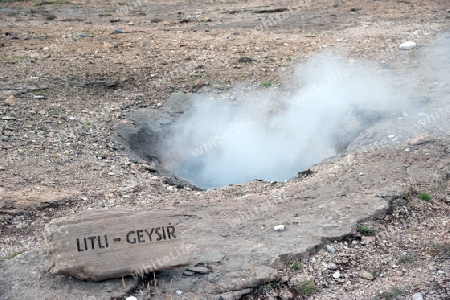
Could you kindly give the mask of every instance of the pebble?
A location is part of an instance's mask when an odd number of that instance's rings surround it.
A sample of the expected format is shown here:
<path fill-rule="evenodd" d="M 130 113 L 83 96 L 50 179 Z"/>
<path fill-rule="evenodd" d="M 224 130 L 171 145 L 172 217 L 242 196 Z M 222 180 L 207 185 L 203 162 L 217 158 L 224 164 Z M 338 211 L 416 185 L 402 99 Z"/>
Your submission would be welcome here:
<path fill-rule="evenodd" d="M 336 250 L 333 246 L 327 245 L 326 249 L 329 253 L 333 254 L 337 251 Z"/>
<path fill-rule="evenodd" d="M 412 300 L 423 300 L 423 297 L 421 293 L 416 293 L 412 295 Z"/>
<path fill-rule="evenodd" d="M 327 269 L 332 270 L 337 270 L 338 268 L 336 264 L 331 262 L 327 265 Z"/>
<path fill-rule="evenodd" d="M 362 236 L 361 239 L 361 244 L 364 244 L 362 245 L 373 243 L 375 241 L 375 237 L 369 236 Z"/>
<path fill-rule="evenodd" d="M 180 290 L 177 290 L 176 293 L 177 295 L 181 295 L 184 293 Z"/>
<path fill-rule="evenodd" d="M 399 47 L 400 50 L 409 50 L 413 49 L 417 46 L 415 42 L 409 41 L 402 43 Z"/>
<path fill-rule="evenodd" d="M 201 274 L 206 274 L 210 273 L 210 270 L 208 268 L 204 267 L 189 267 L 188 270 L 189 271 Z"/>
<path fill-rule="evenodd" d="M 374 277 L 371 273 L 366 270 L 361 270 L 358 275 L 362 278 L 369 280 L 373 280 L 374 278 Z"/>
<path fill-rule="evenodd" d="M 195 274 L 195 272 L 189 271 L 187 270 L 183 272 L 183 275 L 187 276 L 191 276 Z"/>
<path fill-rule="evenodd" d="M 8 106 L 15 106 L 16 104 L 16 98 L 12 95 L 10 96 L 5 100 L 5 104 Z"/>
<path fill-rule="evenodd" d="M 119 34 L 123 33 L 123 31 L 119 29 L 115 28 L 114 31 L 114 33 Z"/>
<path fill-rule="evenodd" d="M 337 271 L 333 274 L 333 277 L 336 279 L 340 278 L 340 274 L 339 270 Z"/>
<path fill-rule="evenodd" d="M 285 230 L 285 226 L 283 225 L 276 225 L 278 226 L 274 226 L 274 230 L 277 231 L 284 231 Z"/>
<path fill-rule="evenodd" d="M 115 46 L 113 44 L 105 41 L 103 44 L 103 48 L 105 49 L 109 48 L 113 48 Z"/>
<path fill-rule="evenodd" d="M 137 298 L 133 296 L 130 296 L 125 299 L 127 300 L 139 300 Z"/>
<path fill-rule="evenodd" d="M 279 298 L 280 296 L 282 300 L 287 300 L 294 299 L 294 295 L 288 290 L 284 290 L 279 293 Z"/>
<path fill-rule="evenodd" d="M 431 142 L 432 141 L 432 137 L 428 134 L 424 133 L 426 134 L 420 134 L 415 136 L 411 139 L 409 140 L 408 144 L 412 146 L 419 145 Z"/>

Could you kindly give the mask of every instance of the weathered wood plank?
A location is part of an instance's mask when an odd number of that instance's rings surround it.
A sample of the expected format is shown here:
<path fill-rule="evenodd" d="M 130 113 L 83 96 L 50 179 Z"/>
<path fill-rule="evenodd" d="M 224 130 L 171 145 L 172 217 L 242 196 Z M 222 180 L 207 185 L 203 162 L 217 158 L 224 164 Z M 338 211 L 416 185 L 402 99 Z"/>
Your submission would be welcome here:
<path fill-rule="evenodd" d="M 184 243 L 182 233 L 177 230 L 182 215 L 171 210 L 145 211 L 135 211 L 113 210 L 111 211 L 92 211 L 73 216 L 54 219 L 47 225 L 44 233 L 50 265 L 49 269 L 51 273 L 69 275 L 82 279 L 88 279 L 96 281 L 128 275 L 141 275 L 145 273 L 188 265 L 190 253 L 194 245 Z"/>

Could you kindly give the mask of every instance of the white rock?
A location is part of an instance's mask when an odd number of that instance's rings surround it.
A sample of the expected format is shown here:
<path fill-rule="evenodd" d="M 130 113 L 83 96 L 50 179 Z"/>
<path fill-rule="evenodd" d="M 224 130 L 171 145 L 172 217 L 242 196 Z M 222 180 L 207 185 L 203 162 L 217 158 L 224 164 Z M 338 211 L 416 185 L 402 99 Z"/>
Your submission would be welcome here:
<path fill-rule="evenodd" d="M 328 262 L 327 269 L 332 270 L 337 270 L 338 267 L 337 266 L 335 263 L 330 262 L 329 264 Z"/>
<path fill-rule="evenodd" d="M 399 47 L 400 50 L 409 50 L 413 49 L 417 46 L 415 42 L 409 41 L 402 43 Z"/>
<path fill-rule="evenodd" d="M 388 135 L 388 138 L 392 139 L 395 138 L 395 135 Z"/>
<path fill-rule="evenodd" d="M 274 230 L 277 231 L 284 231 L 285 230 L 285 226 L 283 225 L 276 225 L 278 226 L 274 226 Z"/>
<path fill-rule="evenodd" d="M 423 300 L 423 297 L 421 293 L 416 293 L 412 295 L 412 300 Z"/>
<path fill-rule="evenodd" d="M 177 290 L 176 293 L 177 295 L 181 295 L 184 293 L 180 290 Z"/>
<path fill-rule="evenodd" d="M 337 251 L 336 250 L 333 246 L 327 245 L 326 249 L 327 249 L 328 252 L 333 254 Z"/>
<path fill-rule="evenodd" d="M 333 277 L 336 279 L 340 278 L 340 274 L 339 270 L 337 271 L 333 274 Z"/>
<path fill-rule="evenodd" d="M 125 299 L 127 300 L 139 300 L 137 298 L 133 296 L 130 296 Z"/>

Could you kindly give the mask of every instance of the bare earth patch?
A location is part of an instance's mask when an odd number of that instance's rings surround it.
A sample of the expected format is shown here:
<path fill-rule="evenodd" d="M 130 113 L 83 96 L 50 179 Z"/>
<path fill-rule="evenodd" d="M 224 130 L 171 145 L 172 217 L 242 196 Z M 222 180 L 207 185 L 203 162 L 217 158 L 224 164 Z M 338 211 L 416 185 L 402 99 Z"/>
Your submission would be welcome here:
<path fill-rule="evenodd" d="M 450 13 L 447 0 L 419 1 L 179 1 L 175 0 L 123 2 L 107 1 L 0 1 L 0 295 L 6 299 L 62 298 L 67 299 L 123 299 L 131 294 L 140 299 L 409 299 L 418 292 L 426 299 L 450 299 L 449 123 L 446 108 L 450 105 L 447 67 L 429 70 L 426 76 L 415 72 L 424 67 L 420 60 L 435 43 L 448 41 Z M 145 158 L 133 155 L 116 135 L 123 124 L 137 126 L 129 115 L 144 108 L 162 111 L 167 99 L 176 94 L 195 93 L 224 96 L 238 83 L 253 89 L 275 88 L 288 89 L 294 66 L 319 53 L 335 53 L 354 59 L 368 59 L 384 69 L 398 72 L 417 87 L 419 100 L 423 105 L 416 114 L 391 117 L 363 130 L 340 154 L 310 168 L 311 174 L 284 182 L 252 181 L 204 191 L 180 185 L 171 175 L 154 168 Z M 190 239 L 198 243 L 190 267 L 208 268 L 208 274 L 183 269 L 149 274 L 140 281 L 127 278 L 95 283 L 49 274 L 42 233 L 43 228 L 51 219 L 90 210 L 122 208 L 140 210 L 170 207 L 186 213 L 182 225 Z M 398 48 L 404 41 L 415 41 L 417 48 L 405 51 Z M 286 231 L 276 233 L 272 227 L 285 224 Z"/>

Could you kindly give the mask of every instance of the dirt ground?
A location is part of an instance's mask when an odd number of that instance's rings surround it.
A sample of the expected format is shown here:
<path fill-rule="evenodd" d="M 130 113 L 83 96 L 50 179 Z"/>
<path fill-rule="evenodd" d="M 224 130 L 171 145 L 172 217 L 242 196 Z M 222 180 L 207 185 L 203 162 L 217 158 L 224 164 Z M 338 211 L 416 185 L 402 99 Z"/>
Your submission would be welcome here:
<path fill-rule="evenodd" d="M 159 109 L 173 93 L 224 93 L 239 82 L 261 88 L 269 82 L 273 86 L 280 85 L 291 74 L 295 63 L 304 61 L 313 54 L 329 52 L 370 60 L 390 68 L 409 67 L 414 64 L 416 52 L 450 29 L 450 8 L 448 0 L 412 1 L 389 0 L 371 1 L 320 0 L 316 1 L 228 1 L 222 0 L 174 1 L 31 1 L 11 2 L 0 1 L 0 259 L 9 260 L 22 253 L 43 245 L 40 231 L 53 218 L 101 207 L 151 208 L 177 205 L 178 200 L 170 195 L 166 178 L 148 169 L 146 162 L 129 157 L 115 140 L 116 127 L 127 121 L 126 114 L 143 107 Z M 447 177 L 437 184 L 434 178 L 410 190 L 410 202 L 395 207 L 391 215 L 366 222 L 375 233 L 365 238 L 332 243 L 338 252 L 346 252 L 336 268 L 321 267 L 329 262 L 329 253 L 323 249 L 295 268 L 287 268 L 280 280 L 256 287 L 243 299 L 411 299 L 412 294 L 421 291 L 425 299 L 449 299 L 450 216 Z M 371 270 L 372 280 L 358 275 L 359 270 L 335 280 L 331 277 L 339 269 L 344 274 L 346 266 Z M 450 139 L 442 134 L 432 146 L 434 153 L 447 152 Z M 314 287 L 312 295 L 291 278 L 311 276 Z M 407 54 L 397 49 L 401 43 L 411 40 L 419 46 Z M 436 202 L 431 206 L 419 199 L 420 191 L 429 190 Z M 252 191 L 252 182 L 235 188 L 231 193 L 243 195 Z M 398 235 L 405 229 L 409 235 Z M 374 155 L 373 162 L 383 157 Z M 383 242 L 374 246 L 375 239 Z M 205 192 L 202 197 L 213 197 Z"/>

